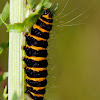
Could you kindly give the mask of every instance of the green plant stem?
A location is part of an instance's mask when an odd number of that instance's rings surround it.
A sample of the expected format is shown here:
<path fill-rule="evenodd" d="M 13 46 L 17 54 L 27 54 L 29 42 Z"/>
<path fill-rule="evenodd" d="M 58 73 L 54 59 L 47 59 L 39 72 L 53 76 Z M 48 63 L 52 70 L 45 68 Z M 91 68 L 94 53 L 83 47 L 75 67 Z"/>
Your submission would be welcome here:
<path fill-rule="evenodd" d="M 22 66 L 23 66 L 23 63 L 22 58 L 24 54 L 22 48 L 21 50 L 22 45 L 23 47 L 24 41 L 23 33 L 14 32 L 13 30 L 9 32 L 9 64 L 8 73 L 9 71 L 8 78 L 8 100 L 12 100 L 12 99 L 15 93 L 19 98 L 20 96 L 24 97 L 24 70 Z M 24 19 L 25 18 L 24 11 L 25 4 L 24 0 L 10 0 L 10 22 L 11 24 L 18 23 L 18 22 L 21 23 Z M 23 99 L 25 98 L 21 99 L 21 100 L 25 100 Z"/>

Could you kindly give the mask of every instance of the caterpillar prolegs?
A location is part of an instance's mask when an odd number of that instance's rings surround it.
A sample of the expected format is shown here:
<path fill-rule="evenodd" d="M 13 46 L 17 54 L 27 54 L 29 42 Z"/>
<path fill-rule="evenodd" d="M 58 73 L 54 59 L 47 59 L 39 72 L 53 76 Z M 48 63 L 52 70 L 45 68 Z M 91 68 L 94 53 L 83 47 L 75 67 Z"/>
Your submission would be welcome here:
<path fill-rule="evenodd" d="M 48 73 L 46 68 L 48 64 L 47 60 L 46 58 L 48 54 L 46 49 L 48 45 L 47 39 L 48 41 L 50 31 L 52 28 L 53 16 L 50 10 L 49 9 L 45 9 L 43 15 L 41 15 L 41 17 L 37 20 L 36 24 L 33 25 L 31 29 L 31 33 L 25 33 L 25 34 L 27 45 L 22 48 L 25 50 L 26 55 L 23 60 L 26 64 L 26 66 L 24 67 L 26 74 L 26 93 L 30 95 L 29 96 L 33 99 L 31 100 L 43 100 L 43 99 L 45 92 L 45 87 L 47 83 L 46 76 L 47 78 Z"/>

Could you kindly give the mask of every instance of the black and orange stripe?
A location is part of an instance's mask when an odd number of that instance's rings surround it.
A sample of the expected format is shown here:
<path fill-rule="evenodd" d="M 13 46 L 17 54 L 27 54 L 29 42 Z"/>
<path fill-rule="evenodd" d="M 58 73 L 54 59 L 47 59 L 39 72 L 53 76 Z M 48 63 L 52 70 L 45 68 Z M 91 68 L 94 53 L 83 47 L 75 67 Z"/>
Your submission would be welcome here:
<path fill-rule="evenodd" d="M 46 58 L 48 54 L 46 49 L 48 45 L 47 39 L 48 41 L 50 31 L 52 28 L 52 21 L 53 23 L 52 15 L 50 11 L 51 10 L 45 9 L 43 15 L 41 15 L 41 17 L 37 20 L 36 24 L 34 24 L 31 30 L 31 33 L 25 33 L 26 41 L 27 41 L 27 45 L 22 48 L 24 49 L 26 53 L 26 57 L 23 58 L 25 59 L 23 59 L 26 64 L 26 66 L 24 67 L 26 74 L 26 83 L 27 81 L 26 90 L 27 88 L 26 92 L 32 99 L 33 100 L 43 100 L 43 99 L 45 92 L 45 87 L 47 83 L 46 76 L 47 78 L 48 73 L 46 68 L 48 64 L 47 60 Z"/>

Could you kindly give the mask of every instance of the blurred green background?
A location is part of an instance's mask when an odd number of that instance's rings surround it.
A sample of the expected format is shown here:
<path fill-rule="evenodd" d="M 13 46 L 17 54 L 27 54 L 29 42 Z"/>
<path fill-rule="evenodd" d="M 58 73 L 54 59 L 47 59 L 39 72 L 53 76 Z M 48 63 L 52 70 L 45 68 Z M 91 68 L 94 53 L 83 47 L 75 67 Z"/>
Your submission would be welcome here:
<path fill-rule="evenodd" d="M 59 4 L 59 8 L 56 14 L 56 16 L 54 16 L 54 24 L 53 28 L 51 32 L 51 39 L 50 37 L 49 41 L 48 54 L 49 52 L 48 59 L 49 63 L 48 70 L 49 74 L 48 76 L 48 80 L 47 91 L 45 97 L 46 100 L 100 100 L 100 49 L 100 21 L 100 4 L 100 0 L 69 0 L 69 2 L 65 9 L 62 13 L 60 12 L 62 11 L 67 0 L 52 0 L 51 2 L 54 4 L 58 2 Z M 8 50 L 6 49 L 0 56 L 0 62 L 3 71 L 7 71 L 8 61 Z M 8 33 L 6 33 L 6 29 L 3 24 L 0 28 L 0 43 L 9 41 L 8 40 Z M 70 26 L 63 26 L 65 22 L 67 22 L 79 15 L 84 12 L 84 14 L 70 23 L 66 24 L 67 25 L 71 25 L 77 23 L 82 25 Z M 4 5 L 7 0 L 0 0 L 0 13 L 2 10 Z M 2 96 L 3 88 L 2 84 L 0 84 L 0 100 L 2 100 Z M 61 18 L 63 16 L 67 14 L 73 10 L 73 9 L 77 9 L 65 17 Z M 61 15 L 57 17 L 60 13 L 62 14 Z M 80 23 L 85 23 L 83 24 Z M 57 26 L 60 25 L 59 27 Z"/>

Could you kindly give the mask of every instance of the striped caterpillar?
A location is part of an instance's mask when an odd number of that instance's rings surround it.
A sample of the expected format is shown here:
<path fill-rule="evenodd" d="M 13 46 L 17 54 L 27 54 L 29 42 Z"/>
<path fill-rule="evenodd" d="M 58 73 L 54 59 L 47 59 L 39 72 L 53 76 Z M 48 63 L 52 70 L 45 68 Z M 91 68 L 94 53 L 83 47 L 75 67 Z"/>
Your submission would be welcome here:
<path fill-rule="evenodd" d="M 46 61 L 47 54 L 48 56 L 47 51 L 46 49 L 48 45 L 47 39 L 48 41 L 50 31 L 52 28 L 52 24 L 53 20 L 52 18 L 53 16 L 50 10 L 45 8 L 44 11 L 43 15 L 41 15 L 41 16 L 33 26 L 31 29 L 31 33 L 24 33 L 25 37 L 26 37 L 27 45 L 22 48 L 25 50 L 26 55 L 23 59 L 26 64 L 26 66 L 24 67 L 26 74 L 26 92 L 32 99 L 33 100 L 43 100 L 43 99 L 45 92 L 45 87 L 47 83 L 46 76 L 47 78 L 48 73 L 46 68 L 48 64 L 47 59 Z"/>

